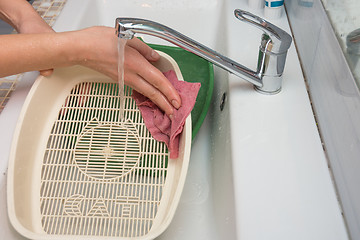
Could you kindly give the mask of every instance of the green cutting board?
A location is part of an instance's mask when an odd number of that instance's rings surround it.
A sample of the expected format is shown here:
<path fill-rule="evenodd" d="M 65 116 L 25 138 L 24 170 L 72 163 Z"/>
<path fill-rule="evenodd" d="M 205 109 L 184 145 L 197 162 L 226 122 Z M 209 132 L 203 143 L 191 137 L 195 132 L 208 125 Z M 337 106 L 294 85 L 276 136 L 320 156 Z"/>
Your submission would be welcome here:
<path fill-rule="evenodd" d="M 180 48 L 176 47 L 167 46 L 151 44 L 147 44 L 152 48 L 163 52 L 171 56 L 177 63 L 181 71 L 183 77 L 185 81 L 190 82 L 201 82 L 201 87 L 198 94 L 195 105 L 191 113 L 192 121 L 192 138 L 194 139 L 200 128 L 205 118 L 209 108 L 212 97 L 214 84 L 214 74 L 213 65 L 206 60 L 194 54 Z"/>

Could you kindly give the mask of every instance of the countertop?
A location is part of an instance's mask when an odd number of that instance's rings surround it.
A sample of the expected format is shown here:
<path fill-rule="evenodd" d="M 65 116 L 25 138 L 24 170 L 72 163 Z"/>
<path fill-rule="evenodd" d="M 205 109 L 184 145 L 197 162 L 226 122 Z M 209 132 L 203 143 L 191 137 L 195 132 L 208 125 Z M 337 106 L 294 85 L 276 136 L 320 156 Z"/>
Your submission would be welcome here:
<path fill-rule="evenodd" d="M 253 90 L 251 84 L 238 80 L 235 76 L 230 76 L 230 106 L 232 137 L 232 150 L 235 188 L 237 208 L 237 230 L 239 239 L 308 239 L 320 240 L 339 239 L 348 239 L 327 160 L 324 152 L 304 80 L 294 41 L 288 52 L 287 60 L 283 77 L 283 88 L 279 94 L 270 96 L 259 94 Z M 248 66 L 255 66 L 258 49 L 248 45 L 253 41 L 260 39 L 261 30 L 251 31 L 252 26 L 244 26 L 249 34 L 244 35 L 239 31 L 230 31 L 228 46 L 235 51 L 230 52 L 230 57 L 237 57 L 238 61 Z M 285 13 L 281 18 L 269 21 L 290 33 L 291 32 Z M 262 16 L 261 10 L 253 10 L 244 5 L 240 6 L 237 1 L 230 1 L 229 9 L 241 8 Z M 230 25 L 228 29 L 236 29 L 238 23 L 235 19 L 230 17 L 228 21 Z"/>

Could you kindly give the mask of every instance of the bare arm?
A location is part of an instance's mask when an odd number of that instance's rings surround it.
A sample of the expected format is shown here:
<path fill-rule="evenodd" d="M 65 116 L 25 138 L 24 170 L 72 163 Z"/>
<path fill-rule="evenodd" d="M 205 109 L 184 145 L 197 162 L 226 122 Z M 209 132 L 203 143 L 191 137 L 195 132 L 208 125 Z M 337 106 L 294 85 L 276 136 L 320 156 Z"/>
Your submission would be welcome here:
<path fill-rule="evenodd" d="M 118 60 L 117 47 L 117 38 L 113 28 L 105 27 L 94 27 L 83 30 L 59 33 L 21 34 L 0 36 L 0 77 L 28 71 L 41 70 L 76 65 L 81 65 L 91 68 L 104 74 L 117 81 L 117 64 Z M 181 100 L 176 90 L 163 75 L 160 71 L 151 65 L 148 61 L 155 61 L 159 59 L 159 55 L 154 52 L 151 48 L 137 39 L 132 39 L 125 49 L 125 84 L 132 87 L 149 98 L 170 116 L 173 112 L 173 107 L 177 108 L 181 105 Z"/>
<path fill-rule="evenodd" d="M 27 1 L 23 0 L 0 0 L 0 18 L 15 28 L 18 33 L 41 33 L 54 32 L 52 28 L 48 25 Z M 52 69 L 45 69 L 40 71 L 40 74 L 47 76 L 51 75 L 53 71 Z"/>
<path fill-rule="evenodd" d="M 29 71 L 40 70 L 52 68 L 56 66 L 60 67 L 62 66 L 71 65 L 68 52 L 70 49 L 66 45 L 70 43 L 67 34 L 47 33 L 42 34 L 22 34 L 0 35 L 0 77 L 2 77 Z"/>
<path fill-rule="evenodd" d="M 12 25 L 21 34 L 15 35 L 0 35 L 0 77 L 6 76 L 29 71 L 39 70 L 42 75 L 50 75 L 53 68 L 75 65 L 82 65 L 98 71 L 108 76 L 117 81 L 117 39 L 115 36 L 114 29 L 103 27 L 95 27 L 78 31 L 59 33 L 55 33 L 37 13 L 27 1 L 23 0 L 0 0 L 0 18 Z M 179 108 L 181 104 L 181 100 L 176 90 L 162 74 L 162 73 L 150 64 L 149 61 L 155 61 L 159 59 L 159 55 L 154 52 L 151 48 L 137 39 L 129 40 L 125 50 L 125 72 L 124 70 L 125 83 L 149 98 L 169 115 L 173 114 L 173 107 Z"/>
<path fill-rule="evenodd" d="M 26 33 L 47 32 L 53 32 L 52 28 L 48 26 L 48 25 L 27 1 L 23 0 L 0 0 L 0 18 L 8 23 L 16 29 L 18 33 Z"/>

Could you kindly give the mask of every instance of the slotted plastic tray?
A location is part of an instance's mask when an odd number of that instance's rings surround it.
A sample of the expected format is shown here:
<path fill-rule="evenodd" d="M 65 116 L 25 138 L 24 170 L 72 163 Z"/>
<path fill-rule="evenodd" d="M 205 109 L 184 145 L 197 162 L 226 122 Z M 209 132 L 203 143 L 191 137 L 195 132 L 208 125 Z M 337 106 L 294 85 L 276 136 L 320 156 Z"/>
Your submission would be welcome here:
<path fill-rule="evenodd" d="M 14 136 L 8 170 L 8 213 L 12 224 L 19 233 L 30 239 L 107 239 L 111 238 L 122 239 L 153 239 L 164 231 L 173 217 L 183 188 L 189 161 L 191 142 L 191 116 L 187 118 L 180 142 L 179 158 L 170 160 L 166 145 L 153 139 L 145 126 L 139 111 L 130 95 L 131 89 L 125 88 L 125 100 L 124 119 L 120 120 L 120 104 L 118 85 L 105 76 L 89 69 L 77 66 L 69 68 L 57 69 L 50 78 L 39 77 L 34 84 L 24 104 Z M 175 61 L 163 52 L 155 66 L 164 72 L 172 69 L 176 72 L 178 79 L 183 80 L 181 73 Z"/>

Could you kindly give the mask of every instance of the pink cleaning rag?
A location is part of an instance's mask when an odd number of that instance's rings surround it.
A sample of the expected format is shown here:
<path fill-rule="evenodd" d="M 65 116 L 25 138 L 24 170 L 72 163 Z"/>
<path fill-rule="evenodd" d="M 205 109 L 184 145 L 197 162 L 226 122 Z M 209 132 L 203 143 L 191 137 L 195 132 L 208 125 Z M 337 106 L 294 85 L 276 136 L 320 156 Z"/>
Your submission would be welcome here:
<path fill-rule="evenodd" d="M 179 152 L 179 143 L 180 135 L 183 130 L 186 118 L 191 112 L 195 104 L 197 95 L 201 85 L 200 83 L 192 83 L 178 80 L 174 71 L 170 69 L 170 71 L 163 73 L 169 80 L 178 92 L 181 98 L 182 104 L 179 109 L 174 109 L 173 119 L 171 119 L 150 100 L 146 97 L 134 90 L 132 96 L 136 103 L 141 113 L 147 128 L 155 139 L 158 141 L 165 142 L 170 152 L 170 158 L 174 159 L 178 158 Z"/>

